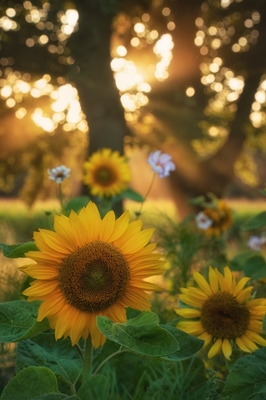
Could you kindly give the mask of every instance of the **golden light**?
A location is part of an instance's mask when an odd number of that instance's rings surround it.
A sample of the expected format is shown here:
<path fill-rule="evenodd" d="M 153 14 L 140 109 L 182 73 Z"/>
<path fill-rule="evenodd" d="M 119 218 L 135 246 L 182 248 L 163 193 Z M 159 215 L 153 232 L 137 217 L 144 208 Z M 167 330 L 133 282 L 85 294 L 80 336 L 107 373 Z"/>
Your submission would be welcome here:
<path fill-rule="evenodd" d="M 127 50 L 125 46 L 120 45 L 120 47 L 119 45 L 116 49 L 116 54 L 117 52 L 118 56 L 122 57 L 126 56 L 127 52 Z"/>
<path fill-rule="evenodd" d="M 6 100 L 6 106 L 9 108 L 13 108 L 16 104 L 16 103 L 15 99 L 11 98 L 10 98 Z"/>
<path fill-rule="evenodd" d="M 219 135 L 219 131 L 218 127 L 214 126 L 211 126 L 208 131 L 208 132 L 211 137 L 215 137 Z"/>
<path fill-rule="evenodd" d="M 23 117 L 27 114 L 27 110 L 24 108 L 22 107 L 18 109 L 15 113 L 16 117 L 19 119 L 25 118 Z"/>
<path fill-rule="evenodd" d="M 162 14 L 165 16 L 169 16 L 171 12 L 171 11 L 168 7 L 164 7 L 162 11 Z"/>
<path fill-rule="evenodd" d="M 1 93 L 1 97 L 3 98 L 7 98 L 8 97 L 12 94 L 12 90 L 11 86 L 7 85 L 3 87 L 0 92 Z"/>
<path fill-rule="evenodd" d="M 234 0 L 221 0 L 221 5 L 223 8 L 227 8 L 233 1 Z"/>
<path fill-rule="evenodd" d="M 36 108 L 34 112 L 31 117 L 35 124 L 43 129 L 44 131 L 48 132 L 52 132 L 55 130 L 56 126 L 55 122 L 48 116 L 43 114 L 43 112 L 40 108 Z"/>
<path fill-rule="evenodd" d="M 266 99 L 265 91 L 263 90 L 258 90 L 256 94 L 255 93 L 255 98 L 257 102 L 263 104 L 261 103 L 265 103 Z"/>
<path fill-rule="evenodd" d="M 138 36 L 143 35 L 145 31 L 145 25 L 142 23 L 139 22 L 135 24 L 133 28 L 135 32 L 136 32 Z"/>
<path fill-rule="evenodd" d="M 8 8 L 6 11 L 6 15 L 11 18 L 15 16 L 16 14 L 16 10 L 13 8 Z"/>
<path fill-rule="evenodd" d="M 188 87 L 186 90 L 186 95 L 189 97 L 193 97 L 195 93 L 195 89 L 192 87 Z"/>
<path fill-rule="evenodd" d="M 171 21 L 167 23 L 167 29 L 171 31 L 175 29 L 176 27 L 175 23 L 172 21 Z"/>
<path fill-rule="evenodd" d="M 140 39 L 136 37 L 135 37 L 131 39 L 130 43 L 132 47 L 136 47 L 139 46 L 140 42 Z"/>

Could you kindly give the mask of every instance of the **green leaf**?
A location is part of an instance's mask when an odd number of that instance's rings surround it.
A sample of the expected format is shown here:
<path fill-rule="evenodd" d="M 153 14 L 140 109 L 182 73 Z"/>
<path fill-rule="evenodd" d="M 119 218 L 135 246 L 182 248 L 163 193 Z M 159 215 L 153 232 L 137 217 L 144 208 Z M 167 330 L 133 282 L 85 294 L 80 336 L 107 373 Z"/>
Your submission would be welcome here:
<path fill-rule="evenodd" d="M 263 257 L 262 256 L 258 254 L 248 259 L 243 266 L 244 274 L 252 279 L 255 279 L 266 278 L 266 263 Z"/>
<path fill-rule="evenodd" d="M 42 395 L 35 398 L 33 399 L 35 400 L 71 400 L 69 399 L 75 400 L 79 400 L 81 399 L 75 396 L 72 396 L 70 397 L 62 393 L 49 393 Z"/>
<path fill-rule="evenodd" d="M 63 214 L 68 216 L 70 214 L 71 210 L 75 211 L 77 213 L 84 207 L 89 203 L 90 199 L 88 196 L 80 196 L 82 197 L 77 197 L 70 200 L 64 205 L 62 212 Z"/>
<path fill-rule="evenodd" d="M 30 367 L 25 369 L 20 372 L 13 378 L 9 381 L 7 385 L 4 389 L 1 396 L 1 400 L 40 400 L 42 395 L 50 393 L 58 393 L 58 389 L 57 382 L 56 378 L 52 371 L 47 368 L 43 367 Z"/>
<path fill-rule="evenodd" d="M 252 398 L 257 399 L 257 396 L 253 397 L 255 394 L 264 393 L 266 392 L 266 347 L 254 351 L 251 355 L 247 355 L 241 358 L 235 363 L 228 376 L 225 385 L 222 395 L 222 400 L 242 400 Z"/>
<path fill-rule="evenodd" d="M 204 345 L 204 341 L 199 339 L 184 332 L 170 325 L 160 325 L 170 333 L 176 340 L 179 343 L 180 349 L 173 353 L 163 357 L 162 358 L 166 360 L 173 361 L 179 361 L 187 359 L 195 355 Z"/>
<path fill-rule="evenodd" d="M 109 395 L 110 385 L 108 380 L 105 376 L 98 374 L 91 377 L 84 382 L 81 386 L 77 393 L 81 400 L 107 400 Z"/>
<path fill-rule="evenodd" d="M 25 257 L 25 253 L 29 251 L 38 251 L 38 249 L 35 243 L 36 242 L 27 242 L 25 243 L 19 244 L 9 245 L 2 243 L 0 243 L 0 247 L 3 251 L 4 256 L 10 258 L 14 258 Z"/>
<path fill-rule="evenodd" d="M 127 199 L 132 200 L 138 202 L 143 202 L 145 200 L 144 197 L 137 192 L 130 188 L 128 188 L 126 189 L 120 193 L 119 197 L 122 199 Z"/>
<path fill-rule="evenodd" d="M 264 211 L 246 221 L 242 227 L 243 230 L 249 230 L 262 228 L 265 224 L 266 226 L 266 211 Z"/>
<path fill-rule="evenodd" d="M 19 343 L 17 349 L 17 363 L 16 370 L 19 371 L 30 366 L 43 366 L 49 368 L 56 375 L 61 377 L 66 382 L 75 383 L 80 374 L 82 366 L 80 357 L 75 348 L 71 344 L 70 339 L 60 339 L 55 342 L 54 332 L 47 332 L 36 336 L 32 339 L 25 340 Z"/>
<path fill-rule="evenodd" d="M 232 270 L 243 270 L 244 266 L 251 257 L 259 255 L 257 251 L 249 250 L 242 253 L 236 255 L 233 259 L 229 261 L 229 268 Z"/>
<path fill-rule="evenodd" d="M 49 329 L 49 324 L 47 318 L 40 322 L 36 321 L 37 316 L 39 307 L 41 303 L 38 301 L 28 302 L 24 300 L 15 301 L 0 303 L 0 342 L 14 342 L 25 339 L 33 337 L 46 330 Z"/>
<path fill-rule="evenodd" d="M 136 353 L 154 357 L 162 357 L 175 352 L 179 349 L 178 343 L 172 335 L 165 329 L 164 329 L 159 326 L 159 320 L 156 314 L 150 312 L 144 311 L 135 318 L 129 320 L 125 323 L 114 323 L 106 317 L 97 317 L 97 325 L 101 332 L 110 340 L 123 346 Z"/>

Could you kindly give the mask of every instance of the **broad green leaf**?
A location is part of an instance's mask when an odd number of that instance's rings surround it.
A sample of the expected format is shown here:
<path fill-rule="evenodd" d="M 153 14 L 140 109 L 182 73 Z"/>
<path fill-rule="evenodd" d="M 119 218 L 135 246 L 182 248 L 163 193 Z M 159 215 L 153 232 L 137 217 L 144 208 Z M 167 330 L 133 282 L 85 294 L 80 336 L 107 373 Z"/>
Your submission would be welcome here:
<path fill-rule="evenodd" d="M 75 395 L 71 396 L 65 395 L 67 394 L 59 393 L 49 393 L 42 395 L 35 398 L 33 399 L 35 400 L 82 400 L 81 398 Z"/>
<path fill-rule="evenodd" d="M 35 398 L 33 399 L 35 400 L 82 400 L 79 397 L 75 396 L 73 396 L 69 397 L 69 396 L 62 393 L 49 393 L 42 395 Z"/>
<path fill-rule="evenodd" d="M 265 224 L 266 226 L 266 211 L 263 211 L 257 215 L 247 220 L 242 227 L 243 230 L 249 230 L 262 228 Z"/>
<path fill-rule="evenodd" d="M 251 279 L 255 279 L 266 278 L 266 263 L 263 257 L 262 256 L 258 254 L 252 257 L 251 257 L 244 263 L 243 268 L 244 271 L 246 276 L 250 277 Z"/>
<path fill-rule="evenodd" d="M 10 258 L 16 258 L 25 257 L 25 253 L 29 251 L 37 251 L 38 249 L 35 243 L 36 242 L 27 242 L 25 243 L 19 244 L 9 245 L 2 243 L 0 243 L 0 247 L 3 251 L 4 256 Z"/>
<path fill-rule="evenodd" d="M 228 265 L 231 270 L 243 270 L 244 266 L 250 258 L 251 258 L 258 255 L 258 253 L 257 251 L 249 250 L 242 253 L 236 255 L 233 259 L 229 261 Z"/>
<path fill-rule="evenodd" d="M 121 193 L 119 197 L 125 199 L 133 200 L 134 201 L 139 202 L 143 202 L 145 200 L 144 197 L 137 192 L 130 188 L 128 188 L 121 192 Z"/>
<path fill-rule="evenodd" d="M 204 341 L 199 339 L 184 332 L 170 325 L 159 325 L 168 331 L 176 340 L 179 344 L 180 349 L 173 353 L 163 357 L 162 358 L 166 360 L 173 361 L 178 361 L 187 359 L 195 355 L 204 345 Z"/>
<path fill-rule="evenodd" d="M 58 393 L 58 389 L 57 382 L 56 378 L 52 371 L 47 368 L 43 367 L 30 367 L 21 371 L 13 378 L 9 381 L 7 385 L 4 389 L 1 396 L 1 400 L 35 400 L 40 399 L 42 395 L 50 393 Z"/>
<path fill-rule="evenodd" d="M 107 400 L 108 398 L 110 387 L 109 381 L 108 381 L 107 377 L 106 377 L 102 375 L 98 374 L 91 377 L 84 382 L 79 389 L 77 394 L 81 400 Z"/>
<path fill-rule="evenodd" d="M 25 339 L 30 338 L 39 334 L 40 333 L 49 329 L 49 324 L 47 318 L 40 322 L 37 322 L 36 320 L 40 303 L 39 301 L 28 302 L 25 300 L 17 300 L 3 303 L 0 303 L 0 341 L 5 343 L 10 342 L 14 342 Z"/>
<path fill-rule="evenodd" d="M 141 312 L 136 318 L 128 320 L 126 323 L 114 323 L 106 317 L 97 317 L 97 325 L 100 330 L 108 339 L 125 347 L 134 352 L 144 355 L 155 357 L 162 357 L 175 352 L 179 349 L 178 343 L 172 335 L 167 330 L 160 327 L 157 315 L 149 312 Z"/>
<path fill-rule="evenodd" d="M 89 203 L 90 199 L 88 196 L 80 196 L 82 197 L 77 197 L 70 200 L 64 205 L 62 212 L 63 214 L 68 215 L 70 214 L 71 210 L 75 211 L 77 213 L 84 207 Z"/>
<path fill-rule="evenodd" d="M 241 358 L 235 363 L 228 376 L 226 380 L 224 389 L 222 393 L 222 400 L 237 400 L 256 399 L 258 398 L 253 396 L 266 392 L 266 348 L 260 348 L 254 352 L 250 355 L 247 355 Z"/>
<path fill-rule="evenodd" d="M 17 361 L 16 370 L 19 371 L 30 366 L 44 366 L 50 369 L 56 375 L 61 377 L 65 381 L 74 384 L 79 376 L 82 366 L 80 357 L 75 348 L 71 344 L 70 339 L 60 339 L 55 342 L 54 332 L 47 332 L 36 336 L 32 339 L 25 340 L 19 343 L 17 349 Z"/>

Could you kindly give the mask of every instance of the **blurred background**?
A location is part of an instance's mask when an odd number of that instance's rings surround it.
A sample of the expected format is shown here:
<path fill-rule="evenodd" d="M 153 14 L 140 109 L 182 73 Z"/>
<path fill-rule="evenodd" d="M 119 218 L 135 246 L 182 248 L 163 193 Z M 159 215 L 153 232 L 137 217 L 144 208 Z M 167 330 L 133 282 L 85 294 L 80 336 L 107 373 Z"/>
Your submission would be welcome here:
<path fill-rule="evenodd" d="M 65 200 L 88 193 L 82 184 L 83 164 L 90 154 L 106 146 L 128 156 L 132 174 L 131 187 L 144 196 L 154 175 L 147 161 L 150 151 L 160 150 L 171 155 L 176 167 L 168 179 L 157 178 L 141 213 L 144 225 L 156 227 L 156 240 L 168 266 L 166 277 L 167 292 L 153 299 L 153 308 L 164 322 L 172 320 L 179 287 L 191 281 L 191 271 L 206 268 L 210 265 L 222 269 L 226 265 L 255 279 L 262 278 L 255 288 L 260 293 L 266 294 L 265 258 L 248 252 L 250 235 L 260 235 L 265 252 L 266 235 L 263 220 L 246 231 L 242 230 L 243 222 L 265 209 L 266 155 L 266 0 L 0 0 L 0 242 L 11 244 L 32 241 L 32 232 L 42 228 L 53 228 L 53 213 L 59 212 L 58 185 L 49 179 L 47 171 L 62 164 L 71 169 L 70 177 L 61 184 Z M 189 199 L 211 193 L 226 200 L 233 211 L 233 224 L 221 238 L 207 238 L 196 229 L 194 219 L 185 219 L 192 211 Z M 16 268 L 26 260 L 6 258 L 1 253 L 0 284 L 0 302 L 20 299 L 25 280 Z M 4 346 L 0 342 L 0 392 L 14 373 L 15 345 Z M 127 202 L 133 217 L 140 204 Z M 173 375 L 174 381 L 187 382 L 179 371 Z M 196 397 L 181 397 L 188 399 L 200 398 L 196 392 Z M 123 367 L 122 375 L 129 371 Z M 242 250 L 249 256 L 242 257 Z"/>
<path fill-rule="evenodd" d="M 190 210 L 188 203 L 190 198 L 211 192 L 222 198 L 260 200 L 260 190 L 265 186 L 266 122 L 265 114 L 266 96 L 266 20 L 264 0 L 112 0 L 88 1 L 0 0 L 0 195 L 2 199 L 21 199 L 29 208 L 37 202 L 57 197 L 57 186 L 48 179 L 47 169 L 63 164 L 71 169 L 71 177 L 64 182 L 65 196 L 71 197 L 82 193 L 83 163 L 87 156 L 102 147 L 109 147 L 129 156 L 132 173 L 131 187 L 144 194 L 151 177 L 151 171 L 146 161 L 150 151 L 159 149 L 171 155 L 176 167 L 170 178 L 156 181 L 150 199 L 170 200 L 181 217 L 187 215 Z"/>

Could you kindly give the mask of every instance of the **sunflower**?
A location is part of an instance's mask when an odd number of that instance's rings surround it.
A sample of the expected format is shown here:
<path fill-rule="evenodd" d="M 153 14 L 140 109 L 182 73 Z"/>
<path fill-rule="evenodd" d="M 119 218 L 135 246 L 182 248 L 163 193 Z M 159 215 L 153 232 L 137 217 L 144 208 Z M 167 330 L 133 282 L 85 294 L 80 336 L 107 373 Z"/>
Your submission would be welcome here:
<path fill-rule="evenodd" d="M 164 262 L 160 260 L 160 254 L 152 253 L 157 244 L 148 244 L 154 229 L 141 230 L 142 224 L 140 220 L 132 222 L 128 221 L 130 217 L 128 210 L 116 219 L 113 211 L 109 211 L 102 220 L 95 203 L 91 202 L 77 214 L 72 211 L 69 217 L 63 215 L 55 216 L 54 231 L 42 229 L 34 233 L 34 238 L 39 251 L 30 251 L 25 255 L 37 263 L 19 268 L 24 272 L 35 279 L 23 293 L 28 297 L 28 301 L 42 300 L 38 313 L 37 322 L 47 317 L 50 323 L 51 328 L 55 330 L 56 339 L 69 336 L 74 346 L 82 336 L 86 339 L 90 334 L 94 348 L 103 345 L 106 339 L 96 327 L 96 316 L 106 316 L 114 322 L 126 322 L 126 307 L 141 310 L 150 310 L 148 291 L 160 289 L 157 285 L 143 280 L 148 277 L 162 274 Z"/>
<path fill-rule="evenodd" d="M 93 196 L 108 197 L 115 196 L 123 191 L 126 187 L 131 178 L 129 166 L 124 156 L 120 156 L 118 152 L 107 148 L 104 148 L 92 154 L 90 158 L 84 164 L 85 174 L 83 178 L 83 182 L 90 187 L 91 192 Z"/>
<path fill-rule="evenodd" d="M 210 220 L 212 221 L 212 224 L 203 232 L 208 236 L 220 236 L 222 232 L 228 230 L 231 225 L 233 220 L 232 217 L 232 212 L 229 206 L 222 200 L 218 200 L 215 207 L 210 207 L 203 210 L 204 215 Z"/>
<path fill-rule="evenodd" d="M 224 275 L 217 270 L 209 267 L 209 284 L 200 273 L 194 272 L 193 277 L 199 287 L 181 288 L 180 300 L 191 308 L 180 308 L 175 310 L 177 314 L 189 320 L 179 322 L 177 326 L 180 329 L 205 341 L 205 347 L 212 343 L 208 356 L 210 359 L 221 351 L 225 357 L 229 360 L 232 353 L 232 345 L 236 345 L 244 352 L 252 352 L 258 348 L 257 344 L 266 346 L 266 340 L 260 335 L 263 333 L 262 324 L 263 317 L 266 312 L 266 299 L 254 299 L 250 298 L 253 287 L 251 286 L 244 288 L 250 278 L 246 277 L 241 279 L 236 283 L 235 277 L 227 266 L 224 269 Z"/>

